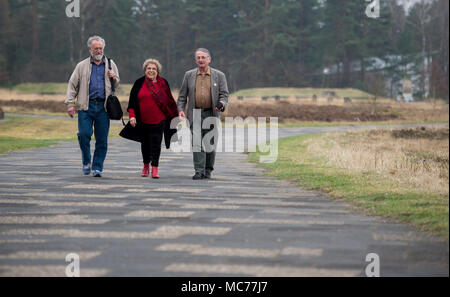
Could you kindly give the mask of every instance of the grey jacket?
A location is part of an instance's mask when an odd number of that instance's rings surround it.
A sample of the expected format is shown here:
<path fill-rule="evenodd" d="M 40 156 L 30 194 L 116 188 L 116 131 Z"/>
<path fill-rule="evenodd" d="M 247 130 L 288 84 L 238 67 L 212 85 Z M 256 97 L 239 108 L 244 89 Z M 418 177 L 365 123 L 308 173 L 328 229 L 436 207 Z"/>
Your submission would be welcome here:
<path fill-rule="evenodd" d="M 92 69 L 91 58 L 89 57 L 78 64 L 70 78 L 68 85 L 67 93 L 65 101 L 69 108 L 73 106 L 81 110 L 88 110 L 89 106 L 89 86 Z M 111 86 L 111 82 L 107 74 L 108 70 L 108 59 L 105 58 L 105 91 L 106 99 L 111 94 L 112 90 Z M 116 90 L 120 81 L 119 73 L 116 65 L 112 59 L 111 64 L 112 70 L 116 75 L 114 79 L 113 79 Z M 105 109 L 106 107 L 106 100 L 105 102 Z"/>
<path fill-rule="evenodd" d="M 180 89 L 177 104 L 179 111 L 185 111 L 187 105 L 186 115 L 191 125 L 193 121 L 193 111 L 195 107 L 195 93 L 196 75 L 199 68 L 195 68 L 186 72 L 183 79 L 182 85 Z M 226 78 L 224 73 L 211 67 L 211 84 L 212 104 L 214 116 L 220 117 L 221 112 L 216 111 L 215 109 L 219 101 L 223 101 L 225 104 L 225 108 L 228 104 L 228 99 L 229 93 Z"/>

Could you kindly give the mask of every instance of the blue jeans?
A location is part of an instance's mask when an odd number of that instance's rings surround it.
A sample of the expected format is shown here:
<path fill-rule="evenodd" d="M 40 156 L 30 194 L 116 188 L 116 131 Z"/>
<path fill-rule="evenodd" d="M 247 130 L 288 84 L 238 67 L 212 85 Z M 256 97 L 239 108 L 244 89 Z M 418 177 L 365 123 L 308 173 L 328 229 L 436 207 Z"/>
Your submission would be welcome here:
<path fill-rule="evenodd" d="M 90 101 L 88 111 L 79 111 L 78 116 L 78 137 L 80 148 L 82 152 L 82 161 L 84 166 L 91 163 L 90 141 L 93 133 L 93 127 L 96 141 L 95 146 L 94 156 L 92 164 L 92 169 L 95 170 L 103 171 L 103 165 L 107 152 L 108 137 L 110 124 L 110 120 L 104 106 L 104 102 L 94 102 Z"/>

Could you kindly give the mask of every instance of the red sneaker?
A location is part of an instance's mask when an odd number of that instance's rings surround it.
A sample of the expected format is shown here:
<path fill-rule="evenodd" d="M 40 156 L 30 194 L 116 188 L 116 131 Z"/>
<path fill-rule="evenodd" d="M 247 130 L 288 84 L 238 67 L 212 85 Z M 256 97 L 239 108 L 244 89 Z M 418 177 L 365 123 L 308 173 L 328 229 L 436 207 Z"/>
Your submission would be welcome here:
<path fill-rule="evenodd" d="M 160 178 L 159 174 L 158 173 L 158 167 L 152 166 L 152 178 Z"/>
<path fill-rule="evenodd" d="M 144 164 L 144 168 L 143 168 L 141 176 L 144 177 L 148 177 L 149 175 L 149 164 Z"/>

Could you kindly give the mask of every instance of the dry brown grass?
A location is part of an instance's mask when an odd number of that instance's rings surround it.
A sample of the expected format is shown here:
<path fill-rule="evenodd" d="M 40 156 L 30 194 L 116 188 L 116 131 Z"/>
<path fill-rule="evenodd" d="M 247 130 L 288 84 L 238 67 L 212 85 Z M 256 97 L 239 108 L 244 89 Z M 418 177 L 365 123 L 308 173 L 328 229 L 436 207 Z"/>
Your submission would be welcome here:
<path fill-rule="evenodd" d="M 309 104 L 297 102 L 293 103 L 287 100 L 273 101 L 231 101 L 227 110 L 223 116 L 240 117 L 245 118 L 250 116 L 255 117 L 278 117 L 280 123 L 289 123 L 299 121 L 340 122 L 396 121 L 399 122 L 427 122 L 448 121 L 449 115 L 449 108 L 447 104 L 417 103 L 402 103 L 386 99 L 375 102 L 361 101 L 343 104 L 327 103 L 329 104 L 319 103 Z"/>
<path fill-rule="evenodd" d="M 11 117 L 8 121 L 1 123 L 0 130 L 0 137 L 7 137 L 25 139 L 42 140 L 75 139 L 78 131 L 77 119 L 68 120 L 50 119 L 44 119 L 28 117 L 24 117 Z M 110 136 L 117 136 L 123 127 L 120 125 L 110 125 Z"/>
<path fill-rule="evenodd" d="M 427 128 L 423 127 L 418 129 L 402 130 L 377 130 L 331 134 L 311 140 L 308 144 L 308 151 L 318 156 L 325 157 L 330 165 L 347 170 L 352 173 L 363 174 L 375 174 L 394 181 L 406 188 L 413 187 L 431 193 L 448 196 L 449 192 L 449 128 Z"/>
<path fill-rule="evenodd" d="M 31 93 L 27 93 L 8 89 L 0 88 L 0 101 L 9 101 L 13 100 L 18 101 L 16 100 L 23 101 L 41 101 L 60 102 L 64 102 L 65 98 L 65 94 L 51 94 Z M 127 103 L 129 98 L 129 90 L 131 90 L 131 85 L 124 85 L 118 92 L 117 96 L 121 102 Z M 176 99 L 178 95 L 177 90 L 171 92 Z"/>
<path fill-rule="evenodd" d="M 355 99 L 350 103 L 345 103 L 343 98 L 335 97 L 332 102 L 328 102 L 328 98 L 319 96 L 315 102 L 310 98 L 298 98 L 294 96 L 283 98 L 277 101 L 272 98 L 264 101 L 259 97 L 247 97 L 243 100 L 239 100 L 234 95 L 229 98 L 229 106 L 223 116 L 240 117 L 278 117 L 280 123 L 319 122 L 374 122 L 378 121 L 401 122 L 438 122 L 449 121 L 449 106 L 439 101 L 407 103 L 402 103 L 381 97 L 376 101 L 365 99 Z M 48 112 L 65 113 L 66 109 L 64 104 L 65 94 L 46 95 L 37 93 L 32 94 L 6 89 L 0 89 L 0 106 L 7 112 L 14 113 L 37 113 Z M 128 103 L 128 94 L 126 90 L 129 86 L 125 85 L 118 96 L 125 112 Z M 175 99 L 178 95 L 176 89 L 173 93 Z"/>
<path fill-rule="evenodd" d="M 4 89 L 0 88 L 0 100 L 8 101 L 11 100 L 36 101 L 35 100 L 63 102 L 65 98 L 63 94 L 41 94 L 37 93 L 29 94 L 7 89 Z"/>
<path fill-rule="evenodd" d="M 0 106 L 5 112 L 10 113 L 64 113 L 67 111 L 67 107 L 64 103 L 65 99 L 65 94 L 51 94 L 27 93 L 6 89 L 0 88 Z M 125 114 L 126 116 L 126 109 L 128 105 L 129 94 L 122 90 L 117 96 L 120 101 Z M 178 94 L 177 92 L 172 92 L 174 97 L 177 98 Z M 124 88 L 131 89 L 131 86 L 125 84 Z"/>
<path fill-rule="evenodd" d="M 310 104 L 319 105 L 329 105 L 340 106 L 347 105 L 353 103 L 370 103 L 374 100 L 366 99 L 353 99 L 352 102 L 345 102 L 344 98 L 340 97 L 334 97 L 330 102 L 328 97 L 319 96 L 314 100 L 310 97 L 306 97 L 286 96 L 282 97 L 278 100 L 275 99 L 275 97 L 268 97 L 264 101 L 261 96 L 248 97 L 244 97 L 243 101 L 238 99 L 240 98 L 236 96 L 230 96 L 229 100 L 235 103 L 256 104 L 276 104 L 280 102 L 287 102 L 293 104 L 301 104 L 312 105 Z M 391 99 L 381 98 L 377 99 L 377 103 L 390 103 L 393 101 Z"/>
<path fill-rule="evenodd" d="M 9 121 L 2 123 L 0 131 L 0 136 L 5 137 L 10 137 L 24 139 L 33 139 L 37 140 L 48 139 L 60 139 L 76 137 L 76 135 L 78 130 L 77 121 L 73 120 L 71 121 L 67 121 L 52 119 L 42 119 L 22 117 L 12 117 Z"/>

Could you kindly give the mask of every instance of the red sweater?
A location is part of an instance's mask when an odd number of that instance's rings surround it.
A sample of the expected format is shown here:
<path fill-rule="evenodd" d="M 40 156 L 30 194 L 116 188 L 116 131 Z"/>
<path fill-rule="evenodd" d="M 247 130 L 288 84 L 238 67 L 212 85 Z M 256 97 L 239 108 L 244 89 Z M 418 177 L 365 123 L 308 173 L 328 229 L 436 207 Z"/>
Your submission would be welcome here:
<path fill-rule="evenodd" d="M 144 81 L 143 85 L 138 95 L 139 104 L 141 117 L 141 121 L 146 124 L 158 124 L 166 119 L 165 115 L 159 108 L 151 94 L 147 82 Z M 129 118 L 136 117 L 134 109 L 129 109 Z M 160 89 L 158 83 L 154 83 L 148 80 L 149 83 L 153 85 L 153 87 Z"/>

